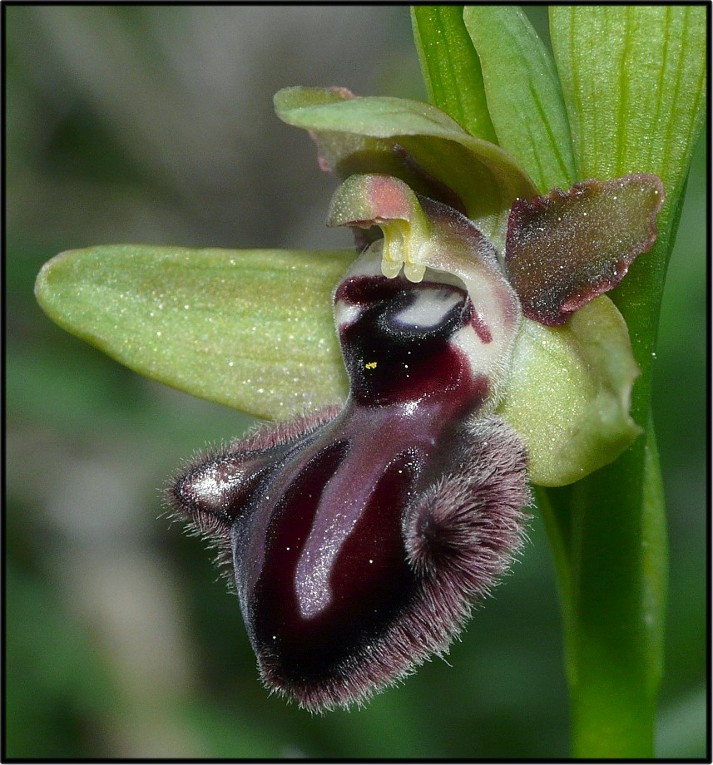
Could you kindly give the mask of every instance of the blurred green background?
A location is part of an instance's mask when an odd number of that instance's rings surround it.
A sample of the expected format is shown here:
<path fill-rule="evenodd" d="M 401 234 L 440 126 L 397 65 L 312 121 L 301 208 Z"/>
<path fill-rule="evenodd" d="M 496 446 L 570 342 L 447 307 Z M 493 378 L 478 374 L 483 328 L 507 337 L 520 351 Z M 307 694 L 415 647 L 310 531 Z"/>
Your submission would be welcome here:
<path fill-rule="evenodd" d="M 264 757 L 408 757 L 554 758 L 567 756 L 567 707 L 556 587 L 546 537 L 537 517 L 522 561 L 454 646 L 448 662 L 432 661 L 404 685 L 380 695 L 366 709 L 314 717 L 267 694 L 260 685 L 235 598 L 227 593 L 201 544 L 161 518 L 160 488 L 174 469 L 196 449 L 243 432 L 248 418 L 141 378 L 55 327 L 33 302 L 33 281 L 42 263 L 61 250 L 117 242 L 196 246 L 348 247 L 348 234 L 326 230 L 323 223 L 334 183 L 319 172 L 309 137 L 280 123 L 272 113 L 271 94 L 286 85 L 346 85 L 357 93 L 424 97 L 406 7 L 6 7 L 7 265 L 7 479 L 5 508 L 6 756 L 39 758 Z M 656 370 L 655 409 L 670 517 L 671 569 L 666 676 L 662 695 L 657 754 L 663 758 L 703 756 L 705 752 L 706 652 L 706 218 L 708 207 L 703 141 L 694 162 L 665 297 Z M 535 23 L 543 30 L 544 8 L 534 8 Z"/>

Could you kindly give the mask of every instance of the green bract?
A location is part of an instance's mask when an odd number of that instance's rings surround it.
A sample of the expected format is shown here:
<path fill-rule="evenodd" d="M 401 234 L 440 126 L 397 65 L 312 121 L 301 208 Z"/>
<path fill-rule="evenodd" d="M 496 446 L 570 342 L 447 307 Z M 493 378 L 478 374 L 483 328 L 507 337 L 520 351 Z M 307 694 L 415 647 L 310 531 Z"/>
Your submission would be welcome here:
<path fill-rule="evenodd" d="M 496 136 L 486 101 L 480 59 L 473 46 L 464 22 L 464 10 L 462 6 L 412 6 L 414 39 L 423 67 L 423 74 L 430 101 L 451 116 L 472 135 L 495 142 Z"/>
<path fill-rule="evenodd" d="M 570 131 L 556 68 L 551 56 L 523 12 L 518 8 L 499 6 L 470 6 L 463 10 L 464 23 L 478 52 L 483 72 L 485 94 L 499 145 L 521 161 L 543 193 L 554 187 L 567 188 L 577 179 L 571 144 Z"/>

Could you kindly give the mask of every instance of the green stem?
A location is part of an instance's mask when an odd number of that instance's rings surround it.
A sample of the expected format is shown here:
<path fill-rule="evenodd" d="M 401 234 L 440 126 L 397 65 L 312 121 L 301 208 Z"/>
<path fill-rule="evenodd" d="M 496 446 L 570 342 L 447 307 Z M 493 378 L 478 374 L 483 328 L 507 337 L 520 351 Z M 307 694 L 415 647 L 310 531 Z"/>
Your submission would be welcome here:
<path fill-rule="evenodd" d="M 559 582 L 565 638 L 566 665 L 570 694 L 573 756 L 601 758 L 653 757 L 656 698 L 662 669 L 664 611 L 667 568 L 665 510 L 654 433 L 650 420 L 646 434 L 617 461 L 569 488 L 538 490 L 538 502 L 552 543 Z"/>

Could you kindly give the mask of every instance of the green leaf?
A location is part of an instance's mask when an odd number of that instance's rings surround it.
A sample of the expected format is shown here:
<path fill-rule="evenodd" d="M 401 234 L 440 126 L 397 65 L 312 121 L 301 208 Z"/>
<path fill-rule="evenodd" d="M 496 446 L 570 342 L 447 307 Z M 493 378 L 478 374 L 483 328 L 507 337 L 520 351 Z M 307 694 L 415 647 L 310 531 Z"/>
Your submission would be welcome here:
<path fill-rule="evenodd" d="M 512 371 L 505 398 L 497 411 L 524 439 L 528 447 L 528 471 L 533 484 L 547 486 L 562 486 L 576 481 L 616 459 L 642 430 L 629 418 L 629 402 L 632 385 L 639 372 L 632 356 L 626 325 L 613 303 L 607 297 L 599 297 L 576 312 L 564 327 L 550 328 L 524 318 L 513 352 Z"/>
<path fill-rule="evenodd" d="M 418 6 L 412 6 L 411 13 L 414 38 L 429 99 L 435 105 L 454 119 L 472 135 L 496 143 L 497 139 L 488 110 L 480 62 L 463 20 L 464 10 L 462 6 Z"/>
<path fill-rule="evenodd" d="M 631 172 L 652 172 L 663 179 L 669 198 L 678 195 L 686 177 L 692 149 L 700 132 L 704 115 L 706 72 L 706 8 L 701 5 L 663 5 L 643 6 L 557 6 L 550 9 L 552 43 L 566 102 L 580 177 L 611 178 Z"/>
<path fill-rule="evenodd" d="M 660 300 L 690 158 L 702 124 L 706 69 L 706 8 L 699 6 L 650 5 L 632 6 L 559 6 L 550 10 L 551 36 L 571 128 L 579 176 L 606 179 L 633 172 L 657 174 L 663 181 L 667 200 L 658 219 L 659 237 L 652 251 L 633 264 L 627 277 L 611 295 L 628 323 L 635 356 L 642 373 L 632 392 L 632 418 L 647 431 L 621 458 L 566 490 L 549 490 L 542 504 L 553 543 L 563 593 L 574 756 L 593 758 L 652 758 L 654 753 L 653 735 L 657 694 L 662 670 L 667 563 L 665 510 L 650 405 L 651 360 L 655 350 Z"/>
<path fill-rule="evenodd" d="M 354 256 L 353 251 L 307 252 L 303 251 L 191 249 L 118 244 L 60 253 L 43 267 L 36 281 L 36 296 L 44 311 L 59 325 L 139 373 L 199 397 L 269 419 L 279 419 L 344 400 L 347 391 L 346 378 L 333 323 L 330 294 Z"/>
<path fill-rule="evenodd" d="M 278 116 L 287 123 L 308 130 L 318 138 L 323 162 L 342 176 L 355 173 L 379 173 L 392 174 L 408 183 L 410 179 L 393 170 L 394 156 L 405 149 L 412 159 L 426 174 L 454 191 L 462 201 L 467 214 L 502 252 L 509 209 L 515 198 L 536 196 L 538 192 L 526 172 L 506 153 L 496 145 L 471 136 L 445 113 L 426 103 L 390 97 L 351 97 L 342 89 L 298 88 L 286 88 L 275 95 L 275 105 Z M 364 145 L 364 138 L 385 140 L 385 143 Z M 382 159 L 382 164 L 374 160 L 375 154 Z"/>
<path fill-rule="evenodd" d="M 554 187 L 567 189 L 576 178 L 569 126 L 557 73 L 550 54 L 525 15 L 518 7 L 474 5 L 465 8 L 463 18 L 480 60 L 488 107 L 499 145 L 519 160 L 543 193 Z"/>

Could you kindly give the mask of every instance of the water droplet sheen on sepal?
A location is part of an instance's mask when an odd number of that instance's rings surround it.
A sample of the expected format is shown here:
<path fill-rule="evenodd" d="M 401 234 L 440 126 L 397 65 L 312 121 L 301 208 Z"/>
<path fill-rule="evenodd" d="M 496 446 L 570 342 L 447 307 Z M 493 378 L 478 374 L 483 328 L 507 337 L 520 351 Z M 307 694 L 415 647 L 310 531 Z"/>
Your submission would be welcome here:
<path fill-rule="evenodd" d="M 352 391 L 342 410 L 318 413 L 291 424 L 265 429 L 187 468 L 174 484 L 170 500 L 176 511 L 213 538 L 232 560 L 242 612 L 265 685 L 316 711 L 363 701 L 372 693 L 404 677 L 428 657 L 445 653 L 478 599 L 483 598 L 508 567 L 523 542 L 524 508 L 528 501 L 525 446 L 512 428 L 492 414 L 490 381 L 476 354 L 466 352 L 491 343 L 488 311 L 478 310 L 460 279 L 427 270 L 421 283 L 381 275 L 378 245 L 357 260 L 335 291 L 335 318 Z"/>

